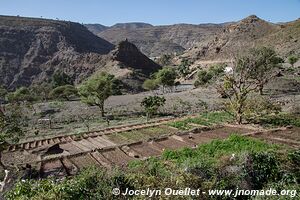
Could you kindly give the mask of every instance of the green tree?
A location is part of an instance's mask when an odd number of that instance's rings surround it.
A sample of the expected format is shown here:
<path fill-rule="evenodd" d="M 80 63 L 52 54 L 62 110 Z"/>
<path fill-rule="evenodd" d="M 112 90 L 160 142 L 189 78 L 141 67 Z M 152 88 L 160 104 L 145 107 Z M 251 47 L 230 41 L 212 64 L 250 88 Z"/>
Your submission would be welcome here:
<path fill-rule="evenodd" d="M 42 82 L 44 83 L 33 85 L 31 86 L 30 89 L 33 95 L 37 97 L 41 100 L 43 101 L 47 101 L 49 99 L 49 95 L 52 89 L 53 89 L 51 84 L 46 82 Z"/>
<path fill-rule="evenodd" d="M 219 64 L 211 66 L 208 70 L 200 69 L 197 74 L 197 79 L 194 84 L 197 88 L 200 85 L 204 85 L 210 82 L 212 81 L 210 80 L 215 80 L 221 76 L 224 75 L 224 72 L 226 65 L 222 64 Z"/>
<path fill-rule="evenodd" d="M 146 79 L 144 82 L 142 87 L 146 90 L 151 90 L 149 91 L 155 90 L 158 86 L 157 80 L 155 79 Z"/>
<path fill-rule="evenodd" d="M 50 92 L 49 96 L 54 99 L 63 99 L 68 101 L 71 99 L 69 98 L 76 97 L 78 94 L 78 92 L 76 88 L 72 85 L 63 85 L 65 86 L 60 86 L 54 89 Z"/>
<path fill-rule="evenodd" d="M 237 121 L 240 125 L 243 121 L 246 109 L 247 101 L 249 94 L 258 90 L 259 86 L 258 82 L 253 76 L 256 70 L 257 66 L 256 64 L 257 62 L 256 58 L 251 55 L 251 53 L 247 53 L 247 54 L 236 57 L 233 63 L 234 64 L 232 73 L 224 74 L 224 80 L 223 85 L 220 86 L 218 91 L 223 95 L 229 98 L 229 102 L 227 108 L 235 117 Z"/>
<path fill-rule="evenodd" d="M 185 59 L 183 59 L 177 69 L 179 75 L 184 78 L 185 77 L 190 73 L 190 69 L 189 68 L 190 64 L 189 60 Z"/>
<path fill-rule="evenodd" d="M 53 88 L 55 88 L 59 86 L 68 85 L 72 85 L 74 84 L 72 78 L 64 72 L 60 70 L 56 70 L 52 76 L 52 78 L 51 83 Z"/>
<path fill-rule="evenodd" d="M 289 56 L 288 59 L 289 64 L 291 64 L 293 68 L 294 66 L 294 65 L 299 59 L 297 56 L 293 55 Z"/>
<path fill-rule="evenodd" d="M 94 105 L 99 107 L 101 112 L 101 116 L 104 117 L 104 103 L 107 98 L 112 95 L 113 95 L 115 85 L 117 81 L 115 80 L 114 76 L 103 72 L 104 73 L 94 76 L 90 78 L 80 86 L 78 90 L 81 97 L 82 102 L 83 102 L 89 105 Z"/>
<path fill-rule="evenodd" d="M 164 97 L 154 96 L 148 96 L 150 97 L 145 97 L 141 103 L 141 106 L 144 107 L 147 117 L 147 119 L 151 118 L 154 114 L 156 114 L 159 108 L 160 107 L 164 105 L 166 100 Z"/>
<path fill-rule="evenodd" d="M 213 77 L 212 73 L 209 72 L 205 70 L 199 70 L 199 72 L 197 74 L 197 79 L 194 84 L 197 88 L 200 85 L 204 85 L 208 83 L 212 78 Z"/>
<path fill-rule="evenodd" d="M 161 86 L 162 84 L 163 89 L 163 91 L 166 86 L 170 87 L 175 85 L 176 73 L 176 71 L 172 68 L 166 67 L 158 71 L 155 75 L 157 81 Z"/>
<path fill-rule="evenodd" d="M 159 59 L 158 57 L 157 62 L 158 63 L 163 66 L 166 66 L 171 64 L 171 62 L 172 56 L 168 54 L 166 54 L 162 55 Z"/>
<path fill-rule="evenodd" d="M 34 97 L 29 89 L 25 87 L 21 87 L 17 89 L 13 92 L 7 94 L 7 98 L 9 102 L 13 103 L 20 102 L 25 102 L 27 103 L 32 102 L 36 100 L 36 97 Z"/>
<path fill-rule="evenodd" d="M 251 58 L 253 62 L 253 66 L 248 66 L 253 68 L 252 74 L 252 78 L 257 81 L 259 92 L 262 96 L 264 87 L 268 82 L 268 81 L 276 75 L 276 69 L 278 69 L 280 63 L 284 62 L 283 61 L 280 57 L 277 56 L 276 52 L 272 49 L 265 47 L 259 47 L 261 48 L 256 48 L 250 49 L 250 53 L 249 56 L 253 57 Z"/>

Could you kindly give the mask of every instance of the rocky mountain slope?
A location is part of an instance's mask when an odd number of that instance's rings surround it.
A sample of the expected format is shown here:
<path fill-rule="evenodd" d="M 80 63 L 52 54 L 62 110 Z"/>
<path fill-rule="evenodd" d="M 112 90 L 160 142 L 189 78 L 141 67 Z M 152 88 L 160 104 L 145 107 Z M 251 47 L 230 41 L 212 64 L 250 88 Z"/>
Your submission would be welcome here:
<path fill-rule="evenodd" d="M 194 46 L 197 44 L 210 39 L 213 38 L 213 35 L 221 31 L 223 26 L 222 24 L 204 24 L 200 25 L 182 24 L 178 24 L 166 26 L 153 26 L 149 24 L 141 23 L 125 23 L 123 24 L 117 24 L 111 27 L 107 27 L 104 29 L 96 29 L 97 25 L 86 25 L 88 29 L 98 36 L 103 38 L 112 43 L 115 44 L 125 39 L 127 39 L 133 43 L 145 54 L 151 57 L 161 56 L 161 54 L 166 54 L 181 53 L 185 50 Z"/>
<path fill-rule="evenodd" d="M 186 58 L 197 63 L 199 61 L 222 61 L 230 59 L 234 53 L 241 51 L 253 46 L 262 45 L 272 47 L 281 55 L 285 57 L 292 53 L 300 54 L 300 19 L 292 22 L 276 24 L 268 22 L 259 18 L 254 14 L 239 21 L 220 24 L 202 24 L 198 25 L 180 24 L 165 26 L 138 26 L 133 23 L 123 24 L 123 26 L 117 26 L 107 27 L 101 30 L 93 30 L 91 27 L 87 26 L 93 33 L 109 41 L 114 44 L 126 38 L 134 43 L 143 52 L 147 55 L 154 57 L 160 56 L 164 54 L 170 54 L 177 53 L 174 63 L 180 63 L 181 58 Z"/>
<path fill-rule="evenodd" d="M 54 71 L 59 69 L 68 74 L 78 83 L 100 69 L 102 67 L 115 66 L 116 62 L 123 70 L 127 69 L 133 73 L 141 74 L 142 78 L 160 67 L 138 51 L 138 49 L 128 42 L 123 43 L 113 51 L 114 45 L 88 31 L 86 27 L 77 23 L 62 21 L 16 17 L 0 16 L 0 84 L 12 89 L 21 86 L 27 86 L 45 81 L 49 81 Z M 111 73 L 121 77 L 119 70 L 109 70 Z M 134 76 L 128 76 L 129 79 Z"/>
<path fill-rule="evenodd" d="M 209 61 L 223 61 L 230 60 L 235 53 L 241 52 L 249 48 L 257 46 L 265 46 L 273 48 L 284 58 L 292 54 L 300 54 L 300 20 L 282 24 L 276 24 L 270 23 L 261 19 L 253 15 L 239 21 L 225 26 L 222 32 L 223 33 L 215 34 L 214 39 L 209 40 L 204 43 L 195 46 L 189 50 L 185 51 L 182 55 L 177 57 L 180 61 L 182 58 L 190 60 L 197 64 Z"/>
<path fill-rule="evenodd" d="M 127 91 L 137 92 L 142 90 L 142 84 L 147 77 L 148 79 L 150 75 L 162 67 L 156 63 L 140 52 L 137 47 L 133 44 L 126 40 L 119 43 L 114 50 L 113 50 L 107 55 L 105 55 L 103 59 L 97 64 L 96 73 L 103 72 L 107 72 L 114 75 L 123 82 Z"/>

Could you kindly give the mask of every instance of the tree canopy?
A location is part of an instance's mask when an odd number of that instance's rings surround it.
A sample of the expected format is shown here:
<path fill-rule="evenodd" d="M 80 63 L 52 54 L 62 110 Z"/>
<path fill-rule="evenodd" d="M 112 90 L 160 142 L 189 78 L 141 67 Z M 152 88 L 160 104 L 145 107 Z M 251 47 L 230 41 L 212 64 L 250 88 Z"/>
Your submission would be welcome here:
<path fill-rule="evenodd" d="M 54 89 L 50 92 L 49 96 L 54 99 L 63 99 L 68 101 L 71 99 L 69 98 L 76 97 L 78 95 L 78 91 L 77 90 L 74 86 L 70 85 L 63 85 L 65 86 L 60 86 Z"/>
<path fill-rule="evenodd" d="M 175 69 L 168 67 L 166 67 L 158 71 L 155 75 L 156 79 L 160 85 L 162 85 L 164 87 L 168 86 L 171 87 L 169 86 L 174 86 L 176 77 L 176 73 Z"/>
<path fill-rule="evenodd" d="M 145 111 L 147 115 L 147 119 L 148 119 L 154 115 L 155 114 L 156 114 L 159 108 L 160 107 L 164 105 L 166 100 L 164 97 L 154 96 L 148 96 L 150 97 L 145 97 L 141 103 L 141 106 L 144 107 Z"/>
<path fill-rule="evenodd" d="M 101 73 L 101 74 L 91 77 L 78 88 L 79 94 L 81 97 L 82 102 L 83 102 L 89 105 L 94 105 L 99 107 L 101 111 L 101 114 L 104 118 L 104 103 L 107 98 L 115 93 L 118 93 L 119 87 L 118 82 L 113 75 L 107 74 L 109 73 Z"/>
<path fill-rule="evenodd" d="M 51 83 L 53 88 L 55 88 L 59 86 L 69 85 L 73 85 L 74 84 L 72 78 L 64 72 L 60 70 L 56 70 L 52 76 L 52 78 Z"/>
<path fill-rule="evenodd" d="M 291 64 L 293 68 L 294 66 L 294 65 L 299 59 L 297 56 L 293 55 L 289 56 L 288 59 L 289 64 Z"/>

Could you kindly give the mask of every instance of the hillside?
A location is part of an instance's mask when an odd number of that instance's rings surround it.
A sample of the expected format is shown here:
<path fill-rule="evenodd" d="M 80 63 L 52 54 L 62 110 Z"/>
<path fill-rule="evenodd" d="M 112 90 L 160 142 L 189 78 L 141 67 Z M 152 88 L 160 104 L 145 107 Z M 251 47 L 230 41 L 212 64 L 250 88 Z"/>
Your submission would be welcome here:
<path fill-rule="evenodd" d="M 130 43 L 123 44 L 123 49 L 121 54 L 117 54 L 116 58 L 112 55 L 114 51 L 110 54 L 108 53 L 114 49 L 114 45 L 101 38 L 94 35 L 85 27 L 77 23 L 62 21 L 43 19 L 16 17 L 0 16 L 0 84 L 12 89 L 21 86 L 27 86 L 50 80 L 53 73 L 58 69 L 62 70 L 69 75 L 78 83 L 91 75 L 102 67 L 107 67 L 116 61 L 125 68 L 129 67 L 135 70 L 142 69 L 140 73 L 145 77 L 153 70 L 160 67 L 151 61 L 136 49 L 132 50 Z M 119 75 L 119 72 L 115 70 L 109 70 L 112 74 Z M 130 55 L 130 61 L 125 59 L 123 55 Z"/>
<path fill-rule="evenodd" d="M 235 53 L 256 45 L 261 45 L 273 47 L 283 56 L 287 56 L 292 53 L 299 53 L 300 45 L 299 41 L 300 37 L 300 19 L 292 22 L 276 24 L 268 22 L 254 15 L 251 15 L 239 21 L 219 24 L 202 24 L 198 25 L 184 24 L 179 24 L 164 26 L 153 26 L 149 25 L 139 26 L 134 23 L 123 24 L 96 30 L 87 25 L 90 31 L 114 44 L 126 38 L 137 46 L 142 52 L 151 57 L 157 57 L 166 54 L 170 54 L 177 53 L 177 58 L 175 58 L 175 63 L 179 63 L 182 58 L 187 58 L 194 62 L 216 60 L 228 60 Z"/>
<path fill-rule="evenodd" d="M 225 26 L 221 34 L 216 34 L 214 39 L 207 41 L 207 44 L 197 45 L 191 49 L 184 52 L 178 59 L 186 58 L 192 60 L 197 65 L 203 62 L 214 60 L 221 61 L 225 61 L 231 59 L 232 55 L 255 46 L 267 46 L 275 49 L 281 56 L 286 57 L 292 54 L 299 54 L 300 40 L 300 20 L 295 20 L 297 21 L 281 24 L 275 24 L 264 21 L 256 16 L 252 15 L 238 22 L 231 24 Z"/>
<path fill-rule="evenodd" d="M 181 53 L 185 50 L 192 47 L 197 44 L 209 39 L 213 37 L 214 34 L 222 30 L 223 25 L 211 24 L 194 25 L 188 24 L 178 24 L 166 26 L 153 26 L 149 24 L 141 23 L 125 23 L 123 24 L 117 24 L 111 27 L 109 27 L 103 30 L 97 30 L 90 25 L 86 25 L 88 29 L 97 35 L 115 44 L 127 38 L 128 40 L 132 42 L 145 54 L 151 57 L 161 56 L 161 54 Z"/>
<path fill-rule="evenodd" d="M 97 63 L 97 67 L 96 72 L 107 72 L 114 75 L 123 82 L 127 91 L 137 92 L 142 90 L 142 84 L 146 78 L 150 77 L 150 74 L 160 69 L 162 67 L 156 63 L 140 52 L 137 47 L 133 44 L 126 40 L 119 43 L 114 50 L 111 51 L 108 55 L 104 56 L 104 59 Z"/>

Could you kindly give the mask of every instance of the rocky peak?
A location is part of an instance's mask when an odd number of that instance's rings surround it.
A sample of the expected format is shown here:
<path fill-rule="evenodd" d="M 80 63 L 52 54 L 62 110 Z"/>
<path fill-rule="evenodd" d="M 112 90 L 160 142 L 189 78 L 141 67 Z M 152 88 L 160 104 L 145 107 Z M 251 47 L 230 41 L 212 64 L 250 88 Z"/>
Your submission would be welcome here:
<path fill-rule="evenodd" d="M 139 70 L 148 75 L 154 71 L 155 71 L 162 67 L 150 59 L 142 53 L 141 53 L 137 47 L 126 39 L 126 40 L 120 42 L 116 47 L 111 53 L 113 60 L 115 60 L 123 63 L 129 67 L 130 68 L 138 69 Z"/>
<path fill-rule="evenodd" d="M 264 21 L 255 15 L 251 15 L 241 20 L 241 22 L 246 23 L 253 23 L 259 21 Z"/>

